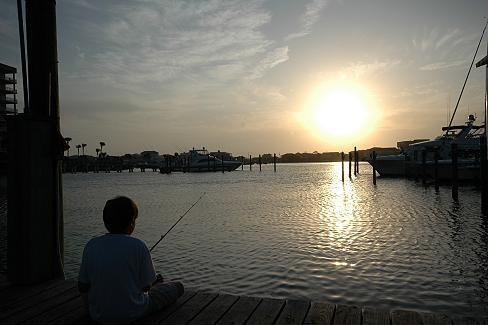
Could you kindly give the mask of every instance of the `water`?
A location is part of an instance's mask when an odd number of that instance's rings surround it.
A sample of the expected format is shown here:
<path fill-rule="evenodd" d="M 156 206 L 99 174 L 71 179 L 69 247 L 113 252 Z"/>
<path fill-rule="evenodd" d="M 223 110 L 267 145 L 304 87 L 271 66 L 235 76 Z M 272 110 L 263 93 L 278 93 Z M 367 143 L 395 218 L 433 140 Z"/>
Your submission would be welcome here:
<path fill-rule="evenodd" d="M 256 169 L 227 173 L 175 174 L 167 175 L 155 173 L 64 174 L 65 245 L 66 273 L 68 278 L 76 278 L 84 244 L 91 238 L 105 232 L 101 216 L 105 201 L 117 195 L 131 196 L 140 206 L 134 235 L 151 246 L 203 193 L 208 193 L 153 252 L 154 267 L 167 278 L 181 279 L 187 287 L 243 295 L 298 299 L 321 300 L 327 302 L 446 313 L 452 316 L 488 316 L 488 223 L 482 223 L 479 192 L 469 186 L 461 189 L 459 203 L 452 202 L 449 187 L 441 188 L 439 193 L 412 181 L 400 179 L 378 179 L 377 187 L 372 186 L 371 171 L 365 163 L 360 176 L 341 184 L 340 163 L 279 165 L 275 174 L 271 165 L 264 165 L 261 173 Z"/>

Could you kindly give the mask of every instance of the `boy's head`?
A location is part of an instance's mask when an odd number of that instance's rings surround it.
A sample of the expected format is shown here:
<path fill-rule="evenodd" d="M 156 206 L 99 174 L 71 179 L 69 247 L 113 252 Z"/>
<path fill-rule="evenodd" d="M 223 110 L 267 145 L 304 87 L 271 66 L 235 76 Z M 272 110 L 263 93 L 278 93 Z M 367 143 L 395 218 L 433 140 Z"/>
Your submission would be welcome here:
<path fill-rule="evenodd" d="M 103 219 L 105 226 L 110 233 L 117 233 L 130 234 L 133 232 L 135 225 L 135 220 L 138 215 L 138 210 L 137 206 L 134 201 L 127 197 L 119 196 L 115 198 L 107 201 L 104 208 L 103 213 Z"/>

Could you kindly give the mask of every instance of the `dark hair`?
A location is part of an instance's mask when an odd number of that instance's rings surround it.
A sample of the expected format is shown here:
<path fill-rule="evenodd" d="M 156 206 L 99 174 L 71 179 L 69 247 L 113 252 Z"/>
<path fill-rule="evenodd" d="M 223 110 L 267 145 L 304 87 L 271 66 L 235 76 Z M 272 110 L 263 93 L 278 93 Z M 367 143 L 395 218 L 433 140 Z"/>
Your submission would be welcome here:
<path fill-rule="evenodd" d="M 137 217 L 138 215 L 138 210 L 137 206 L 133 200 L 127 197 L 123 196 L 119 196 L 107 201 L 104 208 L 103 213 L 103 219 L 105 226 L 110 233 L 125 233 L 126 230 Z"/>

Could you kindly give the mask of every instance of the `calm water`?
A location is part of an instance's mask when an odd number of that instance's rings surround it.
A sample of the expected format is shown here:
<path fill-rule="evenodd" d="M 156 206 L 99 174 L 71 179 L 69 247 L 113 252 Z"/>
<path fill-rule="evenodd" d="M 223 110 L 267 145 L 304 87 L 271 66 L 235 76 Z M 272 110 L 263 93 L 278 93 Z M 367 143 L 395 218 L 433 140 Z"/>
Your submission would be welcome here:
<path fill-rule="evenodd" d="M 155 173 L 68 174 L 64 176 L 66 272 L 68 277 L 76 278 L 83 246 L 91 237 L 105 233 L 101 216 L 105 201 L 117 195 L 131 196 L 139 204 L 140 214 L 134 235 L 151 246 L 204 192 L 208 193 L 153 252 L 154 265 L 166 278 L 181 279 L 188 287 L 243 295 L 322 300 L 330 302 L 442 312 L 455 316 L 488 316 L 488 225 L 481 219 L 479 193 L 469 186 L 461 189 L 459 205 L 451 200 L 449 188 L 442 188 L 437 195 L 433 188 L 425 188 L 416 182 L 399 179 L 379 179 L 377 188 L 371 184 L 371 169 L 364 163 L 360 177 L 342 184 L 340 180 L 340 164 L 294 164 L 278 166 L 278 172 L 273 174 L 272 165 L 265 165 L 261 174 L 257 168 L 229 173 L 174 174 L 166 175 Z"/>

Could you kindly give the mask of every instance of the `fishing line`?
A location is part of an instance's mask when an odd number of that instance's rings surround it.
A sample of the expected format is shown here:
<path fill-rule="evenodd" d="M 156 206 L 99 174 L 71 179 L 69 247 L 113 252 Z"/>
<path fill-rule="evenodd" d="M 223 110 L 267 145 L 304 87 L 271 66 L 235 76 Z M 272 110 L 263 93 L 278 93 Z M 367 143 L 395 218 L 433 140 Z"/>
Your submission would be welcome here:
<path fill-rule="evenodd" d="M 161 235 L 160 239 L 149 249 L 150 252 L 157 246 L 172 229 L 187 215 L 190 211 L 203 197 L 206 193 L 207 192 L 204 192 L 183 215 L 174 223 L 164 235 Z"/>

